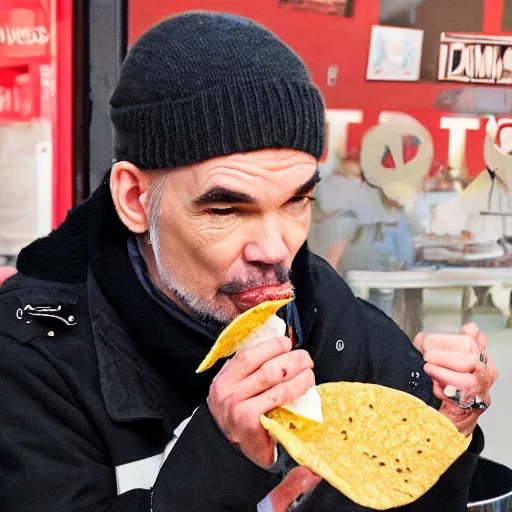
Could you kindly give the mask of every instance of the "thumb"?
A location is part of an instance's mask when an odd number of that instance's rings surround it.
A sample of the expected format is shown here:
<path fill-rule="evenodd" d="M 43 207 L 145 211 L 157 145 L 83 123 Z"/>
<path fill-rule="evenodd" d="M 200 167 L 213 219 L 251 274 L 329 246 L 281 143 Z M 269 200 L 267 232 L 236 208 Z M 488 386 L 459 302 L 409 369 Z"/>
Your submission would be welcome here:
<path fill-rule="evenodd" d="M 480 331 L 480 329 L 476 323 L 472 322 L 465 325 L 461 328 L 461 334 L 468 336 L 476 342 L 478 347 L 480 351 L 485 351 L 488 342 L 487 337 L 484 333 Z"/>
<path fill-rule="evenodd" d="M 475 322 L 470 322 L 472 323 L 465 324 L 461 329 L 461 334 L 464 335 L 468 336 L 476 341 L 480 332 L 480 330 L 478 326 Z"/>

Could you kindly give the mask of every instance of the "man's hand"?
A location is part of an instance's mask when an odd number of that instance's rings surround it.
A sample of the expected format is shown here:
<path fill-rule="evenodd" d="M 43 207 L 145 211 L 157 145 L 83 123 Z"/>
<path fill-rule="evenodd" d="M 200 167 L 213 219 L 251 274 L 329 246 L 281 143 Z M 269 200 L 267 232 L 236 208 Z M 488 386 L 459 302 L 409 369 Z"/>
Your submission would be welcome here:
<path fill-rule="evenodd" d="M 0 267 L 0 287 L 3 283 L 3 282 L 16 273 L 17 271 L 15 268 L 11 267 Z"/>
<path fill-rule="evenodd" d="M 460 335 L 450 335 L 436 334 L 426 335 L 419 332 L 414 341 L 414 345 L 423 355 L 425 362 L 425 372 L 432 378 L 434 395 L 443 402 L 440 410 L 466 437 L 472 433 L 484 409 L 462 409 L 446 396 L 452 396 L 459 390 L 464 405 L 468 404 L 476 397 L 486 404 L 490 404 L 490 389 L 498 377 L 498 372 L 492 360 L 485 352 L 487 345 L 487 338 L 474 322 L 463 326 Z"/>
<path fill-rule="evenodd" d="M 213 381 L 208 399 L 209 408 L 218 425 L 229 440 L 238 447 L 251 460 L 262 467 L 271 467 L 273 460 L 275 443 L 260 423 L 260 416 L 279 406 L 293 401 L 315 385 L 315 378 L 312 370 L 313 362 L 309 354 L 303 350 L 291 351 L 292 343 L 289 338 L 279 337 L 259 344 L 238 353 L 225 364 Z"/>

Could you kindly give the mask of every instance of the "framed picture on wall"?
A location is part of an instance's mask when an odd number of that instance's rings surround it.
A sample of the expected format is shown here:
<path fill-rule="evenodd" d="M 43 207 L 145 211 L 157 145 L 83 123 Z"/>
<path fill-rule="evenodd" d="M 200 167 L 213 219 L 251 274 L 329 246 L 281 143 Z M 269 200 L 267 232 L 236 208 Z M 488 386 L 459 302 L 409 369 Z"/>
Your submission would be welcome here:
<path fill-rule="evenodd" d="M 378 81 L 418 81 L 420 76 L 422 50 L 423 44 L 423 30 L 382 26 L 376 26 L 372 27 L 366 79 Z"/>
<path fill-rule="evenodd" d="M 323 14 L 332 15 L 344 16 L 348 17 L 352 16 L 354 0 L 278 0 L 279 6 L 284 7 Z"/>

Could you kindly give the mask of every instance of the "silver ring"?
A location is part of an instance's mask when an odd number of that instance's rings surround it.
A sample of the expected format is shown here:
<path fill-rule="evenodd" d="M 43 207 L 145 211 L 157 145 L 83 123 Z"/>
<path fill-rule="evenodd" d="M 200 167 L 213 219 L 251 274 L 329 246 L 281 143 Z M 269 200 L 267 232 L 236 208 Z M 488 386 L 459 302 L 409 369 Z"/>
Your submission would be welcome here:
<path fill-rule="evenodd" d="M 482 401 L 482 400 L 477 394 L 473 399 L 471 403 L 466 406 L 460 405 L 459 406 L 460 408 L 468 410 L 486 410 L 489 406 L 489 405 Z"/>
<path fill-rule="evenodd" d="M 445 391 L 445 396 L 451 400 L 455 405 L 464 410 L 485 410 L 489 408 L 489 404 L 483 402 L 481 398 L 477 394 L 468 405 L 464 405 L 463 400 L 462 392 L 457 389 L 453 395 L 448 395 Z"/>
<path fill-rule="evenodd" d="M 485 365 L 487 362 L 487 356 L 483 351 L 481 354 L 480 352 L 479 358 L 481 362 Z"/>

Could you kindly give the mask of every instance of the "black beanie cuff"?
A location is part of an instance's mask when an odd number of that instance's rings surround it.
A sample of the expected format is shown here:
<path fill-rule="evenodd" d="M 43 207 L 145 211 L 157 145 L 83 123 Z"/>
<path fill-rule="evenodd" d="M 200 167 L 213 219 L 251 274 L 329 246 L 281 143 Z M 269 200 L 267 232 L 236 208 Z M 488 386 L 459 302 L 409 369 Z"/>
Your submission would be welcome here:
<path fill-rule="evenodd" d="M 315 85 L 308 81 L 259 81 L 253 79 L 215 87 L 179 99 L 151 104 L 111 108 L 111 116 L 116 132 L 115 159 L 128 161 L 142 169 L 155 169 L 174 168 L 200 162 L 216 157 L 265 149 L 290 148 L 308 153 L 319 159 L 322 154 L 325 128 L 325 115 L 322 95 Z"/>

